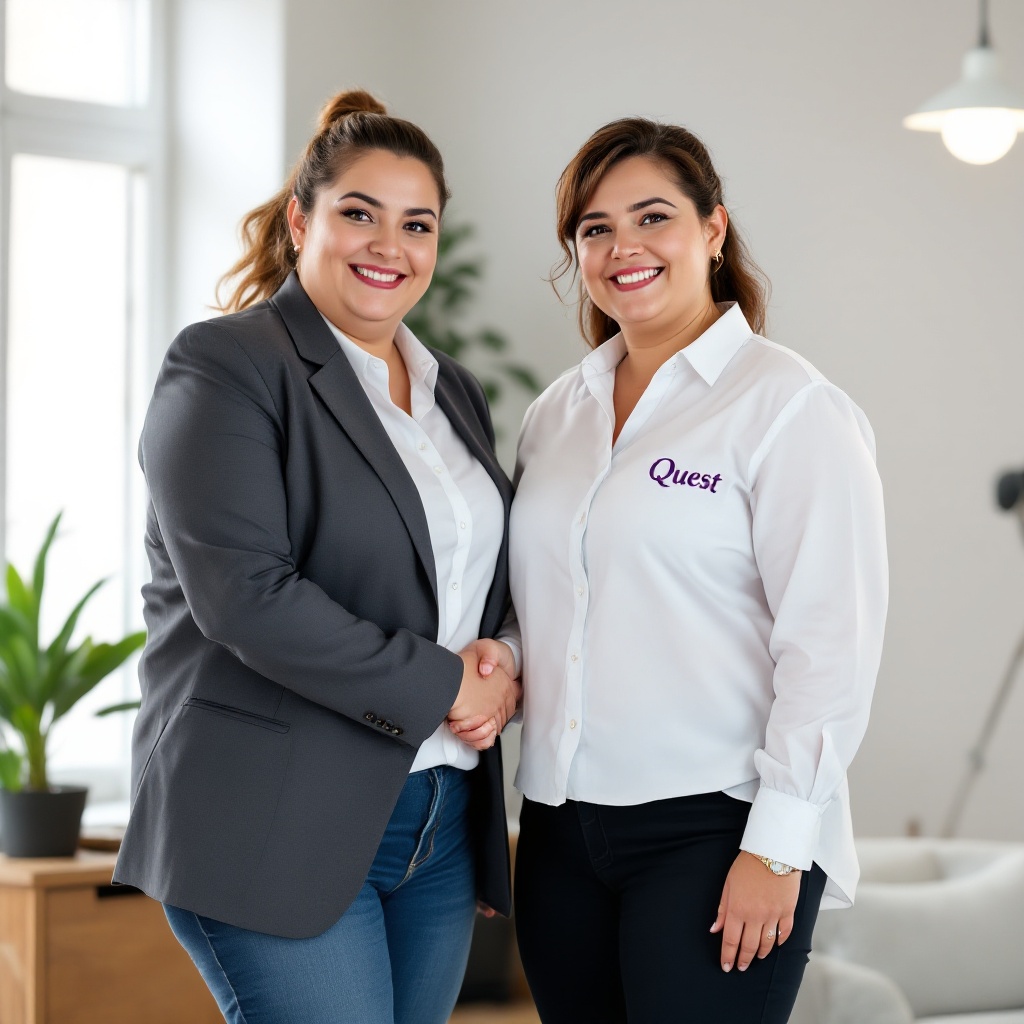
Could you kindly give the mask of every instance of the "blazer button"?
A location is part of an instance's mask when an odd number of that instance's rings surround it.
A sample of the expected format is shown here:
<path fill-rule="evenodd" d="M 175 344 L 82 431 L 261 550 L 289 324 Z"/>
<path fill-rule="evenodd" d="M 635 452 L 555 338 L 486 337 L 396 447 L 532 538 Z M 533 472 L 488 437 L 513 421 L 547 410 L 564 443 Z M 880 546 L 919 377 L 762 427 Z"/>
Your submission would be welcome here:
<path fill-rule="evenodd" d="M 371 722 L 375 721 L 376 717 L 373 712 L 368 712 L 363 716 L 366 720 Z"/>
<path fill-rule="evenodd" d="M 379 718 L 377 719 L 375 724 L 376 724 L 381 727 L 384 727 L 385 723 L 383 719 Z"/>
<path fill-rule="evenodd" d="M 391 731 L 395 735 L 400 735 L 404 732 L 401 728 L 397 727 L 393 727 Z"/>
<path fill-rule="evenodd" d="M 385 721 L 384 725 L 385 729 L 390 731 L 394 729 L 394 724 L 390 721 Z"/>

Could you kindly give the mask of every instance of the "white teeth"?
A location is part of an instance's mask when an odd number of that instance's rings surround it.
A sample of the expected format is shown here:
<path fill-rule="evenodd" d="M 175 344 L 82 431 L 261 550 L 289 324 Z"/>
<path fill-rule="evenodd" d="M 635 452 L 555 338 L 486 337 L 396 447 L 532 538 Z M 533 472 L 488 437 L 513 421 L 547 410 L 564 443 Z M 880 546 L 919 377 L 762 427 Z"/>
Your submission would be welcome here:
<path fill-rule="evenodd" d="M 631 284 L 650 279 L 660 273 L 661 268 L 656 268 L 652 269 L 647 269 L 628 274 L 614 276 L 614 280 L 621 285 Z"/>
<path fill-rule="evenodd" d="M 378 281 L 386 283 L 391 283 L 397 280 L 400 275 L 396 273 L 391 274 L 387 273 L 381 273 L 358 266 L 354 266 L 355 271 L 362 276 Z"/>

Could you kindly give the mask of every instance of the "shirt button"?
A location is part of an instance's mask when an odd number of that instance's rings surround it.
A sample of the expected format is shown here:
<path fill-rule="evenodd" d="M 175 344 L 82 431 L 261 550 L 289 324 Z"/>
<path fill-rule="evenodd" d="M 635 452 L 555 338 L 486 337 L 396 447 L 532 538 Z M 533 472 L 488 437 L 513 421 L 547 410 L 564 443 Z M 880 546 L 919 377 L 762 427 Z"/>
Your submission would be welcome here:
<path fill-rule="evenodd" d="M 451 588 L 453 591 L 457 591 L 459 587 L 459 585 L 456 581 L 451 584 Z"/>
<path fill-rule="evenodd" d="M 439 475 L 443 473 L 443 467 L 439 466 L 435 466 L 434 468 L 434 472 Z"/>
<path fill-rule="evenodd" d="M 419 450 L 423 451 L 426 450 L 427 446 L 428 445 L 424 442 L 420 442 L 418 446 Z"/>
<path fill-rule="evenodd" d="M 577 662 L 578 660 L 578 654 L 574 652 L 571 656 L 571 661 L 573 662 Z"/>
<path fill-rule="evenodd" d="M 572 719 L 569 724 L 570 725 L 570 729 L 575 729 L 577 725 L 577 721 L 574 719 Z"/>
<path fill-rule="evenodd" d="M 463 521 L 464 522 L 460 522 L 460 528 L 464 530 L 467 528 L 467 524 Z"/>
<path fill-rule="evenodd" d="M 581 585 L 577 588 L 577 592 L 578 596 L 582 597 L 584 593 L 584 589 Z"/>
<path fill-rule="evenodd" d="M 585 513 L 581 514 L 578 521 L 581 525 L 585 523 L 586 517 Z"/>

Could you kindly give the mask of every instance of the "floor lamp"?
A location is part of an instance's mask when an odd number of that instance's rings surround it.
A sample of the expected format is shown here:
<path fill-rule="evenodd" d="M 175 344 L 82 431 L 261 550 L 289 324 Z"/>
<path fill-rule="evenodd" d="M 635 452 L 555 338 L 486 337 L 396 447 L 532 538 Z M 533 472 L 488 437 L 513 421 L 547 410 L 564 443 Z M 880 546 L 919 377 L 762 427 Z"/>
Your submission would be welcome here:
<path fill-rule="evenodd" d="M 1014 650 L 976 742 L 967 754 L 968 765 L 955 794 L 940 835 L 947 838 L 955 835 L 970 793 L 978 777 L 984 769 L 986 755 L 996 727 L 1002 714 L 1024 659 L 1024 632 Z M 1024 531 L 1024 472 L 1013 472 L 1002 475 L 997 484 L 997 504 L 1005 511 L 1015 511 Z"/>

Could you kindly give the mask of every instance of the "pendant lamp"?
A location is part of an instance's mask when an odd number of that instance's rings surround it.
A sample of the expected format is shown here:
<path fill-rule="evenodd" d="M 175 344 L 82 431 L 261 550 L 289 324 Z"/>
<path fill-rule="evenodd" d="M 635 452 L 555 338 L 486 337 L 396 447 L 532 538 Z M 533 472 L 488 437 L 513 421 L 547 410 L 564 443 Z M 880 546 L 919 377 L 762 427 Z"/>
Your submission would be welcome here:
<path fill-rule="evenodd" d="M 1024 131 L 1024 95 L 999 81 L 999 59 L 990 45 L 987 0 L 980 0 L 979 44 L 964 56 L 961 79 L 926 102 L 916 111 L 903 119 L 903 126 L 912 130 L 940 132 L 943 142 L 952 155 L 965 162 L 978 165 L 992 163 L 1006 155 L 1013 145 L 1018 132 Z"/>

